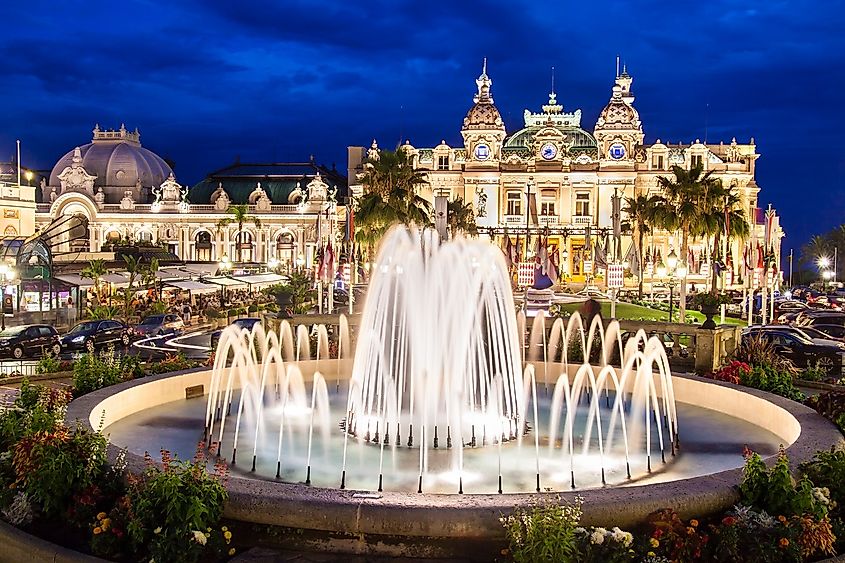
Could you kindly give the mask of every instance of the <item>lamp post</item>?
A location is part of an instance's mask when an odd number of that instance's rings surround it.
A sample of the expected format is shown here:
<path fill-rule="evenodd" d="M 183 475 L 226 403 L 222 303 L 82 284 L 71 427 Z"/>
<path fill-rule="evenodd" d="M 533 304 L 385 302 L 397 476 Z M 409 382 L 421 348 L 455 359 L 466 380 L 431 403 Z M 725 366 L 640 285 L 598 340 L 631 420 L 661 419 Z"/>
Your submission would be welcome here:
<path fill-rule="evenodd" d="M 821 276 L 823 281 L 823 290 L 826 289 L 827 284 L 827 280 L 830 279 L 826 274 L 831 264 L 830 259 L 826 256 L 820 256 L 817 260 L 817 265 L 820 271 Z"/>
<path fill-rule="evenodd" d="M 687 266 L 679 260 L 673 249 L 666 259 L 666 265 L 661 260 L 656 267 L 657 276 L 666 280 L 666 284 L 669 289 L 669 322 L 673 321 L 673 290 L 680 280 L 686 277 L 687 273 Z"/>
<path fill-rule="evenodd" d="M 26 179 L 27 179 L 28 186 L 31 186 L 31 182 L 34 176 L 33 172 L 29 170 L 27 170 L 24 174 Z"/>
<path fill-rule="evenodd" d="M 229 255 L 224 254 L 221 259 L 219 263 L 219 268 L 225 277 L 232 267 L 232 263 L 228 256 Z M 226 288 L 225 284 L 221 284 L 221 306 L 225 303 L 226 293 Z"/>
<path fill-rule="evenodd" d="M 0 264 L 0 290 L 2 290 L 2 301 L 0 307 L 2 307 L 2 313 L 0 316 L 0 330 L 5 330 L 6 327 L 5 322 L 6 311 L 5 310 L 5 306 L 6 288 L 16 279 L 16 271 L 7 264 Z"/>

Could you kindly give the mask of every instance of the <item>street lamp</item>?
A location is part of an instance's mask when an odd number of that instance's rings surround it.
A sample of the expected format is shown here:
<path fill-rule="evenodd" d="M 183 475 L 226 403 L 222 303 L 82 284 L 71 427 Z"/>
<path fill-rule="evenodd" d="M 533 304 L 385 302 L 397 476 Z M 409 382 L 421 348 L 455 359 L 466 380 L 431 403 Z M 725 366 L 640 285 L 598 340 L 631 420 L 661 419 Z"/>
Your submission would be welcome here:
<path fill-rule="evenodd" d="M 27 178 L 28 185 L 31 185 L 31 182 L 34 176 L 32 171 L 27 170 L 24 175 L 25 175 L 26 180 Z"/>
<path fill-rule="evenodd" d="M 673 290 L 680 280 L 686 277 L 687 273 L 687 267 L 681 260 L 680 262 L 673 249 L 666 259 L 666 264 L 659 262 L 656 267 L 656 271 L 658 278 L 666 279 L 666 284 L 669 289 L 669 322 L 672 322 L 673 316 Z"/>
<path fill-rule="evenodd" d="M 7 264 L 0 264 L 0 289 L 2 293 L 0 297 L 2 301 L 0 305 L 2 314 L 0 314 L 0 330 L 5 330 L 6 327 L 5 322 L 6 311 L 5 310 L 5 306 L 6 288 L 16 279 L 16 271 Z"/>
<path fill-rule="evenodd" d="M 224 277 L 225 277 L 232 267 L 232 263 L 228 256 L 229 255 L 224 254 L 221 259 L 219 263 L 219 267 Z M 226 292 L 225 291 L 226 288 L 225 283 L 221 285 L 221 306 L 225 303 Z"/>

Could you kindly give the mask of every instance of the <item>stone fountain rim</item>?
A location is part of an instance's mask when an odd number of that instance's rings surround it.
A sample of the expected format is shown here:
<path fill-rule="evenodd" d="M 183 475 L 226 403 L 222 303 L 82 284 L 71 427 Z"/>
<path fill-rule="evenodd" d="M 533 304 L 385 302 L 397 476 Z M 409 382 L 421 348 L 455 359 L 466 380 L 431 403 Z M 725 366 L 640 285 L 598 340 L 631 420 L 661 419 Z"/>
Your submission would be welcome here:
<path fill-rule="evenodd" d="M 227 485 L 230 496 L 225 508 L 225 517 L 244 522 L 289 528 L 301 528 L 336 534 L 398 538 L 470 538 L 501 541 L 504 537 L 504 531 L 498 520 L 501 515 L 510 513 L 515 507 L 536 503 L 540 498 L 570 501 L 580 496 L 584 502 L 582 524 L 628 527 L 641 523 L 646 515 L 661 508 L 674 508 L 685 518 L 702 516 L 728 508 L 738 500 L 737 486 L 741 479 L 742 467 L 702 476 L 660 483 L 559 492 L 489 494 L 455 494 L 382 492 L 375 498 L 361 498 L 353 495 L 372 491 L 330 489 L 232 476 Z M 712 385 L 760 398 L 786 411 L 800 426 L 800 436 L 786 449 L 793 467 L 812 458 L 817 451 L 843 445 L 843 436 L 834 425 L 808 407 L 772 394 L 688 375 L 673 374 L 674 378 L 689 380 L 702 385 Z M 90 393 L 73 401 L 68 408 L 66 421 L 91 429 L 90 415 L 104 399 L 132 388 L 161 380 L 210 370 L 203 368 L 153 376 L 122 383 Z M 126 452 L 127 469 L 140 473 L 146 468 L 143 456 Z M 112 459 L 123 450 L 110 443 L 109 454 Z"/>

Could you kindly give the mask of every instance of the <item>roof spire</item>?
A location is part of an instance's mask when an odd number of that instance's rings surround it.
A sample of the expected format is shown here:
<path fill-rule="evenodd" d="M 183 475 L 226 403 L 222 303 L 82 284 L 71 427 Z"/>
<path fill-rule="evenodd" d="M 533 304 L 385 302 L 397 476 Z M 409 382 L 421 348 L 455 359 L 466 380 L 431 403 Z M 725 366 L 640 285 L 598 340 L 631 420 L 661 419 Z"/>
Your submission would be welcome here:
<path fill-rule="evenodd" d="M 487 74 L 487 60 L 484 56 L 483 62 L 482 73 L 476 81 L 478 92 L 473 98 L 475 103 L 494 103 L 490 92 L 490 90 L 492 83 Z"/>
<path fill-rule="evenodd" d="M 551 94 L 555 94 L 555 87 L 554 83 L 555 75 L 555 67 L 551 65 Z"/>
<path fill-rule="evenodd" d="M 620 58 L 617 54 L 616 61 L 616 77 L 617 79 L 620 75 L 619 69 L 620 67 Z"/>

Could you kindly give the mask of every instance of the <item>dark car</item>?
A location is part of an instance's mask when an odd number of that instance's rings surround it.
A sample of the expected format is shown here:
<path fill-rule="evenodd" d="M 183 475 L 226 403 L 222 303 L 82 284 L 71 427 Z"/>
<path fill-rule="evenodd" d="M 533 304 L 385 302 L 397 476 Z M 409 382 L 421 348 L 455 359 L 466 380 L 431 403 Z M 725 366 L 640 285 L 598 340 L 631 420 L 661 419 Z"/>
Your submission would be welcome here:
<path fill-rule="evenodd" d="M 260 318 L 242 318 L 234 321 L 228 326 L 234 326 L 240 329 L 252 330 L 255 325 L 262 322 Z M 223 330 L 218 330 L 211 333 L 211 347 L 216 348 Z"/>
<path fill-rule="evenodd" d="M 841 340 L 845 340 L 845 326 L 841 325 L 827 324 L 813 324 L 812 328 L 821 333 L 825 334 L 830 338 Z"/>
<path fill-rule="evenodd" d="M 758 337 L 772 344 L 777 353 L 791 360 L 796 367 L 801 368 L 817 366 L 828 374 L 837 375 L 842 373 L 844 352 L 838 345 L 820 345 L 805 337 L 779 328 L 762 327 L 749 330 L 743 334 L 743 339 Z"/>
<path fill-rule="evenodd" d="M 144 337 L 159 336 L 167 334 L 175 334 L 184 328 L 184 321 L 178 314 L 158 314 L 149 316 L 143 319 L 144 320 L 133 328 L 137 335 Z"/>
<path fill-rule="evenodd" d="M 128 346 L 131 340 L 131 329 L 121 322 L 114 320 L 92 320 L 79 323 L 61 338 L 61 345 L 63 350 L 86 350 L 90 352 L 99 347 L 114 343 Z"/>
<path fill-rule="evenodd" d="M 47 352 L 57 356 L 61 351 L 60 338 L 55 328 L 48 325 L 23 325 L 15 327 L 10 327 L 0 332 L 0 355 L 8 355 L 16 359 L 20 359 L 26 356 L 42 355 Z"/>

